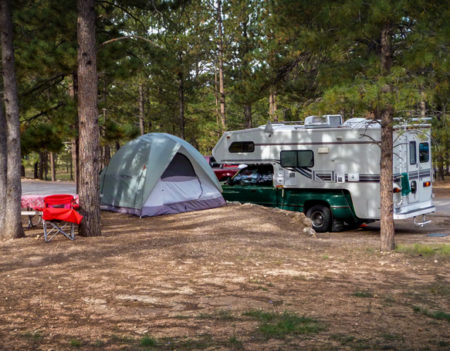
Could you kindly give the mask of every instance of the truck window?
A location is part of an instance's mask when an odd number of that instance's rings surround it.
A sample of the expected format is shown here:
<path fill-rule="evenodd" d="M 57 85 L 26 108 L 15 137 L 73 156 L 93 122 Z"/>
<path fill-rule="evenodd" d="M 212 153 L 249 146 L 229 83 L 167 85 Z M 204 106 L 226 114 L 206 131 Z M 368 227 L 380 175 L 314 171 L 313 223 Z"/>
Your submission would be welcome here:
<path fill-rule="evenodd" d="M 230 153 L 252 152 L 254 152 L 254 143 L 250 141 L 244 141 L 242 142 L 234 142 L 230 145 L 229 150 Z"/>
<path fill-rule="evenodd" d="M 230 185 L 244 185 L 267 186 L 273 186 L 273 165 L 250 165 L 245 168 L 241 169 L 230 181 Z"/>
<path fill-rule="evenodd" d="M 282 167 L 293 168 L 310 167 L 314 167 L 314 154 L 312 150 L 295 150 L 291 151 L 281 151 L 280 156 L 280 163 Z"/>
<path fill-rule="evenodd" d="M 429 143 L 427 142 L 423 143 L 420 143 L 419 146 L 419 159 L 420 163 L 424 163 L 429 161 Z"/>
<path fill-rule="evenodd" d="M 410 165 L 413 165 L 417 163 L 416 154 L 416 143 L 415 141 L 411 141 L 409 144 L 410 163 Z"/>

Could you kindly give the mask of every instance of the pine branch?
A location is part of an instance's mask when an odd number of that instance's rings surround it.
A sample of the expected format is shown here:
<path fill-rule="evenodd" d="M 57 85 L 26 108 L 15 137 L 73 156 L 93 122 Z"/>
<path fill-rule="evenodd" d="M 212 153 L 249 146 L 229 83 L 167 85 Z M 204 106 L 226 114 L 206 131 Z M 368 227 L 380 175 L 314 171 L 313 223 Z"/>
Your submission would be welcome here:
<path fill-rule="evenodd" d="M 144 37 L 136 35 L 131 35 L 133 36 L 124 36 L 111 39 L 104 42 L 100 44 L 100 48 L 102 48 L 107 45 L 111 43 L 116 42 L 121 40 L 132 39 L 139 39 L 149 43 L 156 47 L 161 48 L 160 46 L 153 41 Z"/>
<path fill-rule="evenodd" d="M 132 14 L 124 7 L 112 2 L 104 0 L 101 0 L 97 2 L 100 3 L 104 3 L 110 5 L 119 9 L 135 20 L 135 21 L 141 25 L 144 30 L 145 30 L 146 27 L 142 21 Z"/>
<path fill-rule="evenodd" d="M 58 84 L 65 78 L 66 74 L 62 73 L 40 82 L 32 88 L 24 93 L 20 94 L 21 97 L 24 97 L 30 95 L 36 91 L 38 91 L 42 89 L 44 91 L 48 89 L 53 86 L 57 85 Z"/>
<path fill-rule="evenodd" d="M 59 103 L 59 104 L 51 108 L 41 112 L 31 117 L 28 118 L 23 122 L 28 123 L 42 116 L 46 115 L 50 112 L 66 105 L 65 103 Z"/>

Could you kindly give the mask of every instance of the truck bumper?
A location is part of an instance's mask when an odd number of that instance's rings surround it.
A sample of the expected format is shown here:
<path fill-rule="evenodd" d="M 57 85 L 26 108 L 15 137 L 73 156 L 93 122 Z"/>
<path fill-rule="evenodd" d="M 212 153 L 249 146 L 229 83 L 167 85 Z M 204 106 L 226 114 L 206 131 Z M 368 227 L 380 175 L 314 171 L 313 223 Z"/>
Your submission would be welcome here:
<path fill-rule="evenodd" d="M 418 209 L 412 210 L 408 212 L 402 213 L 394 213 L 394 220 L 406 219 L 414 217 L 431 213 L 435 212 L 435 207 L 433 206 L 429 206 L 429 207 Z"/>

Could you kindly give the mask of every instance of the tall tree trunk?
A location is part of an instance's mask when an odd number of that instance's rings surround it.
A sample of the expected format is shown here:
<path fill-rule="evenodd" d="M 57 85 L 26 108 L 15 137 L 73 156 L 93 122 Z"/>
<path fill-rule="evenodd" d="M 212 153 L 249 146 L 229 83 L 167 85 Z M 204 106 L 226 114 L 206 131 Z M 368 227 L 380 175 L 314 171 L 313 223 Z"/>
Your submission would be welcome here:
<path fill-rule="evenodd" d="M 219 92 L 219 88 L 218 71 L 217 62 L 215 62 L 214 67 L 214 94 L 215 98 L 216 114 L 216 124 L 218 128 L 218 137 L 220 137 L 224 129 L 220 112 Z"/>
<path fill-rule="evenodd" d="M 242 41 L 240 47 L 240 56 L 242 64 L 241 67 L 241 74 L 243 81 L 251 81 L 251 76 L 250 72 L 251 72 L 250 64 L 249 60 L 247 56 L 250 50 L 248 38 L 248 17 L 245 17 L 245 21 L 241 22 L 240 26 L 242 29 Z M 252 128 L 252 105 L 250 101 L 248 95 L 246 98 L 247 101 L 244 104 L 244 123 L 247 128 Z"/>
<path fill-rule="evenodd" d="M 34 171 L 33 178 L 35 179 L 39 179 L 39 173 L 38 175 L 39 169 L 39 162 L 35 162 L 34 165 Z"/>
<path fill-rule="evenodd" d="M 4 239 L 24 237 L 24 233 L 21 221 L 21 179 L 20 175 L 21 169 L 20 123 L 19 116 L 19 109 L 16 78 L 15 71 L 15 62 L 13 44 L 13 31 L 10 7 L 8 0 L 0 0 L 0 21 L 1 43 L 2 67 L 4 90 L 4 100 L 6 121 L 7 167 L 6 177 L 7 181 L 6 196 L 6 206 L 4 214 L 4 229 L 0 235 Z"/>
<path fill-rule="evenodd" d="M 426 95 L 422 88 L 420 90 L 421 100 L 419 104 L 420 112 L 420 116 L 422 117 L 426 117 Z"/>
<path fill-rule="evenodd" d="M 107 110 L 108 109 L 104 108 L 103 109 L 104 127 L 102 133 L 103 139 L 105 144 L 103 148 L 104 151 L 102 157 L 102 168 L 106 167 L 109 163 L 111 158 L 111 152 L 110 147 L 106 140 L 106 126 L 107 114 Z M 106 93 L 104 96 L 104 101 L 106 107 Z"/>
<path fill-rule="evenodd" d="M 248 103 L 244 105 L 244 115 L 246 128 L 252 128 L 252 105 Z"/>
<path fill-rule="evenodd" d="M 56 155 L 52 152 L 50 152 L 50 156 L 51 174 L 51 179 L 52 181 L 56 181 Z"/>
<path fill-rule="evenodd" d="M 46 152 L 44 151 L 40 151 L 39 154 L 39 179 L 41 180 L 45 180 L 45 176 L 46 160 Z"/>
<path fill-rule="evenodd" d="M 222 131 L 226 130 L 226 103 L 224 85 L 224 70 L 223 65 L 224 57 L 223 38 L 224 36 L 223 31 L 222 8 L 222 0 L 217 0 L 217 14 L 218 36 L 218 42 L 217 46 L 218 50 L 219 89 L 220 116 L 221 120 L 221 125 Z"/>
<path fill-rule="evenodd" d="M 382 251 L 389 251 L 395 249 L 395 232 L 393 216 L 393 107 L 388 104 L 382 108 L 381 115 L 381 148 L 380 171 L 380 202 L 381 206 L 380 213 L 380 239 L 381 243 L 380 247 Z M 381 31 L 381 66 L 383 75 L 388 75 L 391 69 L 392 63 L 391 31 L 390 27 L 387 23 Z M 383 89 L 383 94 L 391 94 L 391 87 L 387 84 Z"/>
<path fill-rule="evenodd" d="M 178 91 L 179 99 L 179 121 L 180 125 L 181 137 L 183 139 L 185 139 L 185 119 L 184 115 L 185 109 L 184 88 L 184 77 L 182 72 L 178 72 L 179 82 L 179 87 Z"/>
<path fill-rule="evenodd" d="M 96 18 L 95 7 L 95 0 L 77 0 L 78 18 L 77 28 L 78 50 L 78 106 L 79 128 L 79 143 L 80 181 L 79 194 L 80 210 L 84 217 L 80 225 L 80 234 L 86 236 L 94 236 L 101 235 L 99 192 L 99 127 L 98 123 L 97 90 L 98 83 L 96 59 L 96 46 L 95 23 Z"/>
<path fill-rule="evenodd" d="M 147 124 L 147 130 L 150 132 L 152 128 L 152 124 L 150 112 L 151 112 L 150 90 L 151 89 L 147 86 L 145 86 L 144 103 L 144 115 L 147 116 L 148 123 Z"/>
<path fill-rule="evenodd" d="M 139 85 L 139 121 L 140 135 L 144 135 L 145 134 L 144 119 L 145 119 L 144 112 L 144 90 L 143 85 L 141 82 Z"/>
<path fill-rule="evenodd" d="M 75 135 L 71 141 L 71 146 L 72 164 L 76 189 L 76 193 L 80 192 L 79 191 L 80 178 L 79 167 L 79 125 L 78 114 L 76 114 L 75 119 L 74 127 Z M 78 95 L 78 77 L 77 72 L 72 72 L 72 86 L 69 92 L 70 96 L 74 99 L 75 103 L 77 103 Z"/>
<path fill-rule="evenodd" d="M 108 97 L 107 90 L 107 84 L 106 75 L 104 75 L 103 84 L 103 106 L 104 106 L 102 110 L 103 118 L 103 127 L 100 132 L 104 145 L 102 149 L 103 149 L 101 162 L 102 166 L 102 168 L 106 167 L 109 163 L 111 156 L 110 147 L 106 139 L 106 135 L 107 113 L 107 95 Z"/>
<path fill-rule="evenodd" d="M 74 180 L 73 173 L 73 164 L 72 151 L 71 149 L 71 153 L 69 163 L 69 168 L 68 170 L 69 174 L 69 178 L 72 182 Z"/>
<path fill-rule="evenodd" d="M 444 181 L 445 179 L 444 160 L 444 158 L 442 154 L 440 154 L 436 157 L 437 167 L 437 179 Z"/>
<path fill-rule="evenodd" d="M 78 157 L 79 153 L 78 151 L 79 147 L 78 142 L 78 137 L 76 137 L 71 139 L 71 154 L 73 173 L 74 175 L 72 179 L 76 180 L 75 181 L 76 187 L 76 191 L 78 194 L 79 184 L 79 176 Z"/>
<path fill-rule="evenodd" d="M 3 99 L 3 95 L 0 95 L 0 215 L 0 234 L 0 239 L 2 238 L 2 234 L 5 229 L 5 218 L 4 214 L 6 210 L 7 179 L 7 148 L 6 125 L 6 118 L 4 112 Z M 0 81 L 0 92 L 3 90 Z"/>
<path fill-rule="evenodd" d="M 270 120 L 276 122 L 278 121 L 277 108 L 276 95 L 276 91 L 274 87 L 273 86 L 270 90 L 269 101 L 269 116 Z"/>
<path fill-rule="evenodd" d="M 48 180 L 49 162 L 49 153 L 47 152 L 43 152 L 44 161 L 43 162 L 44 180 Z"/>

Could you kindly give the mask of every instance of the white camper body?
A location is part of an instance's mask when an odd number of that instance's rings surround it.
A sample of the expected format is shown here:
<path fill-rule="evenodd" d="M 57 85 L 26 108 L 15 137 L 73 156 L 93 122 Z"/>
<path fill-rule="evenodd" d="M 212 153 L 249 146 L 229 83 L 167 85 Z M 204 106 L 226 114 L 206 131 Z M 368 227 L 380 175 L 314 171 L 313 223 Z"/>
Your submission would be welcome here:
<path fill-rule="evenodd" d="M 295 189 L 313 193 L 317 190 L 343 190 L 350 195 L 352 208 L 357 218 L 362 221 L 376 220 L 380 218 L 380 150 L 381 128 L 379 123 L 361 118 L 350 119 L 343 124 L 340 115 L 329 115 L 321 117 L 308 117 L 303 124 L 270 124 L 250 129 L 225 132 L 212 151 L 218 163 L 273 164 L 273 188 Z M 394 130 L 394 157 L 393 161 L 394 219 L 403 219 L 427 214 L 435 211 L 432 202 L 432 169 L 429 124 L 405 124 L 397 124 Z M 336 210 L 330 202 L 332 212 Z M 305 213 L 307 208 L 300 207 Z"/>

